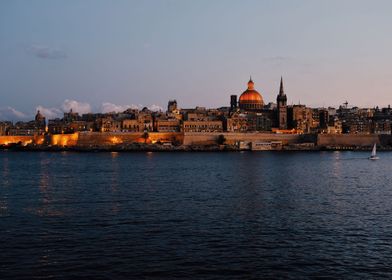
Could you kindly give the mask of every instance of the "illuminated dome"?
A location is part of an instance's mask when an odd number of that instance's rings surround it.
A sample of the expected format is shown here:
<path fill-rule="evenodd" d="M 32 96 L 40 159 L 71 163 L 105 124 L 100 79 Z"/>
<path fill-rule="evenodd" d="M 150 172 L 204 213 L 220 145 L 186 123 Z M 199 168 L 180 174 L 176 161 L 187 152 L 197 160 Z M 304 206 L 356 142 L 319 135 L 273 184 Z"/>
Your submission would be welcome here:
<path fill-rule="evenodd" d="M 250 110 L 261 109 L 264 105 L 263 99 L 260 93 L 254 89 L 254 83 L 251 78 L 248 83 L 248 87 L 247 90 L 242 93 L 239 99 L 239 106 L 241 109 Z"/>

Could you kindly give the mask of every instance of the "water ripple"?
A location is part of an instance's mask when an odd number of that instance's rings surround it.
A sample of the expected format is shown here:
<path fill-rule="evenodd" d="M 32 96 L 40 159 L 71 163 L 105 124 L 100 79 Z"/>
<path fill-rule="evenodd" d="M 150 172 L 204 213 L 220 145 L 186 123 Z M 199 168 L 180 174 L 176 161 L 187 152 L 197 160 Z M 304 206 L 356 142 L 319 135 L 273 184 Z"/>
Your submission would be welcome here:
<path fill-rule="evenodd" d="M 114 157 L 109 153 L 20 153 L 0 152 L 0 172 L 2 176 L 0 188 L 0 231 L 1 257 L 0 268 L 2 279 L 71 279 L 75 278 L 98 279 L 269 279 L 336 278 L 354 279 L 392 278 L 392 209 L 391 166 L 392 154 L 380 153 L 381 160 L 369 163 L 365 153 L 342 152 L 330 153 L 164 153 L 119 153 Z"/>

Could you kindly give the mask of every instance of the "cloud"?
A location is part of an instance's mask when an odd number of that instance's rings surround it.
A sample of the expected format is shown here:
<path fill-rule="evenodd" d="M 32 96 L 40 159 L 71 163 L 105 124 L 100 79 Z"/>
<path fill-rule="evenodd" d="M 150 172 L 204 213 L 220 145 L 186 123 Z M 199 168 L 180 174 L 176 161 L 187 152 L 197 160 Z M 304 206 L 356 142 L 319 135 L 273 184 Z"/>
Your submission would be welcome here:
<path fill-rule="evenodd" d="M 102 113 L 117 112 L 123 112 L 126 110 L 130 108 L 133 109 L 137 109 L 141 110 L 145 107 L 152 111 L 163 111 L 163 108 L 158 105 L 152 104 L 154 105 L 148 106 L 143 106 L 142 104 L 134 105 L 136 104 L 126 105 L 119 105 L 108 102 L 104 102 L 101 106 L 101 111 Z"/>
<path fill-rule="evenodd" d="M 39 45 L 31 45 L 27 50 L 28 53 L 42 59 L 63 59 L 67 58 L 67 55 L 65 51 L 61 49 L 53 48 L 47 46 Z"/>
<path fill-rule="evenodd" d="M 154 105 L 149 106 L 148 109 L 152 111 L 164 111 L 163 108 L 158 105 L 152 104 Z"/>
<path fill-rule="evenodd" d="M 8 107 L 2 108 L 0 108 L 0 120 L 14 121 L 17 120 L 25 120 L 29 117 L 27 115 L 9 106 Z"/>
<path fill-rule="evenodd" d="M 140 108 L 138 106 L 133 104 L 131 105 L 119 105 L 108 102 L 104 102 L 101 106 L 101 111 L 102 113 L 119 112 L 123 112 L 128 109 L 130 108 L 132 109 L 136 109 Z"/>
<path fill-rule="evenodd" d="M 36 110 L 33 115 L 28 115 L 13 108 L 8 106 L 9 107 L 0 108 L 0 121 L 6 120 L 15 121 L 26 121 L 34 119 L 35 113 L 39 110 L 44 117 L 48 120 L 58 118 L 62 118 L 64 112 L 69 112 L 72 108 L 73 112 L 75 112 L 80 114 L 80 115 L 92 112 L 92 106 L 88 103 L 81 102 L 74 100 L 67 99 L 58 107 L 46 107 L 42 105 L 36 106 Z M 137 109 L 141 110 L 145 107 L 141 104 L 135 105 L 136 104 L 126 105 L 119 105 L 108 102 L 103 102 L 100 108 L 100 112 L 104 113 L 117 112 L 123 112 L 128 109 Z M 146 107 L 152 111 L 164 111 L 164 109 L 158 105 L 154 104 Z"/>
<path fill-rule="evenodd" d="M 43 116 L 45 116 L 46 119 L 53 119 L 62 117 L 62 113 L 63 113 L 60 109 L 56 108 L 47 108 L 40 105 L 36 107 L 36 111 L 38 111 L 39 110 Z"/>
<path fill-rule="evenodd" d="M 72 108 L 73 112 L 76 112 L 80 114 L 84 114 L 92 112 L 92 110 L 90 104 L 76 101 L 77 100 L 72 100 L 66 99 L 61 106 L 61 110 L 64 112 L 69 112 Z"/>
<path fill-rule="evenodd" d="M 63 117 L 63 112 L 69 112 L 72 108 L 73 112 L 76 112 L 80 114 L 90 113 L 92 111 L 91 108 L 90 104 L 76 101 L 77 100 L 71 100 L 67 99 L 60 105 L 59 109 L 58 107 L 46 107 L 42 105 L 38 105 L 36 108 L 36 111 L 40 111 L 42 115 L 43 115 L 48 119 L 52 119 L 59 118 Z"/>

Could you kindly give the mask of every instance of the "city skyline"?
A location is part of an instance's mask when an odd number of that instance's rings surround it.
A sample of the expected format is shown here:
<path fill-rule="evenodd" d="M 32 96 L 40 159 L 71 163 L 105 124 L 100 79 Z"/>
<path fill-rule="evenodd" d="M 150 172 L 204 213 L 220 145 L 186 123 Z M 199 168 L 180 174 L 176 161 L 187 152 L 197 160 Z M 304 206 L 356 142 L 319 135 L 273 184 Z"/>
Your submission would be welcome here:
<path fill-rule="evenodd" d="M 330 1 L 326 3 L 307 1 L 292 3 L 288 1 L 250 1 L 242 2 L 228 1 L 204 2 L 160 1 L 119 1 L 114 5 L 106 1 L 71 1 L 66 3 L 59 1 L 3 1 L 0 5 L 0 89 L 2 100 L 0 107 L 0 119 L 6 116 L 30 118 L 38 108 L 61 113 L 72 107 L 97 112 L 112 109 L 122 109 L 133 104 L 165 108 L 167 100 L 176 99 L 183 108 L 202 106 L 211 108 L 229 105 L 228 95 L 243 93 L 244 85 L 250 74 L 266 102 L 274 102 L 279 89 L 279 79 L 283 74 L 289 104 L 303 103 L 311 107 L 338 106 L 347 100 L 350 104 L 361 107 L 388 106 L 392 84 L 389 78 L 389 65 L 392 60 L 389 50 L 392 45 L 392 39 L 386 36 L 392 23 L 387 12 L 392 6 L 388 1 L 371 2 L 367 1 Z"/>
<path fill-rule="evenodd" d="M 144 107 L 153 112 L 165 112 L 167 107 L 154 104 L 150 105 L 136 104 L 132 103 L 127 105 L 121 104 L 116 104 L 109 102 L 104 102 L 98 106 L 93 107 L 90 103 L 69 99 L 65 99 L 62 103 L 57 106 L 51 107 L 47 107 L 40 105 L 36 106 L 34 110 L 27 114 L 9 106 L 0 109 L 0 121 L 25 121 L 31 119 L 33 119 L 37 112 L 39 112 L 48 119 L 61 118 L 64 113 L 73 112 L 83 114 L 94 113 L 92 114 L 101 113 L 105 114 L 112 113 L 120 113 L 130 109 L 142 110 Z M 336 109 L 342 106 L 345 107 L 372 109 L 390 107 L 390 103 L 386 106 L 360 107 L 356 106 L 356 104 L 352 104 L 347 101 L 343 102 L 338 106 L 327 105 L 323 104 L 323 106 L 310 106 L 300 100 L 297 102 L 293 102 L 286 104 L 290 107 L 297 105 L 304 105 L 309 108 L 334 108 Z M 212 109 L 228 107 L 227 108 L 231 106 L 229 98 L 233 95 L 226 97 L 226 102 L 220 106 L 214 107 L 203 104 L 204 105 L 197 105 L 193 107 L 184 107 L 180 106 L 178 107 L 184 109 L 201 108 Z M 270 108 L 270 104 L 278 105 L 276 100 L 265 100 L 263 106 L 266 108 Z M 281 93 L 283 78 L 281 75 L 279 89 L 278 93 Z M 169 103 L 173 101 L 177 102 L 177 99 L 174 98 L 167 100 Z M 252 76 L 250 76 L 249 82 L 253 82 Z M 234 96 L 241 95 L 242 92 L 235 94 Z M 264 94 L 260 96 L 264 99 Z"/>

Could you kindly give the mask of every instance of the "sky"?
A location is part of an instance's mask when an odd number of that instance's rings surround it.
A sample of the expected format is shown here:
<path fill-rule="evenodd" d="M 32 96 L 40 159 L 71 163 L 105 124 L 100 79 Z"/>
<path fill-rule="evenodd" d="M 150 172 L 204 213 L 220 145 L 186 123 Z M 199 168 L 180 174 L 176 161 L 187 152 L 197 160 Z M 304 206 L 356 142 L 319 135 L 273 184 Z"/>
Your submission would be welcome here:
<path fill-rule="evenodd" d="M 90 111 L 97 112 L 120 111 L 128 107 L 166 108 L 169 99 L 176 99 L 180 108 L 200 106 L 211 108 L 229 105 L 231 93 L 239 95 L 245 90 L 250 74 L 265 103 L 275 102 L 282 75 L 289 104 L 304 104 L 314 107 L 338 106 L 347 100 L 349 105 L 363 107 L 386 106 L 391 103 L 392 83 L 392 1 L 386 0 L 285 0 L 196 0 L 145 0 L 141 1 L 123 0 L 1 0 L 0 8 L 0 119 L 12 119 L 30 118 L 38 108 L 49 117 L 58 116 L 71 108 L 82 113 Z"/>

